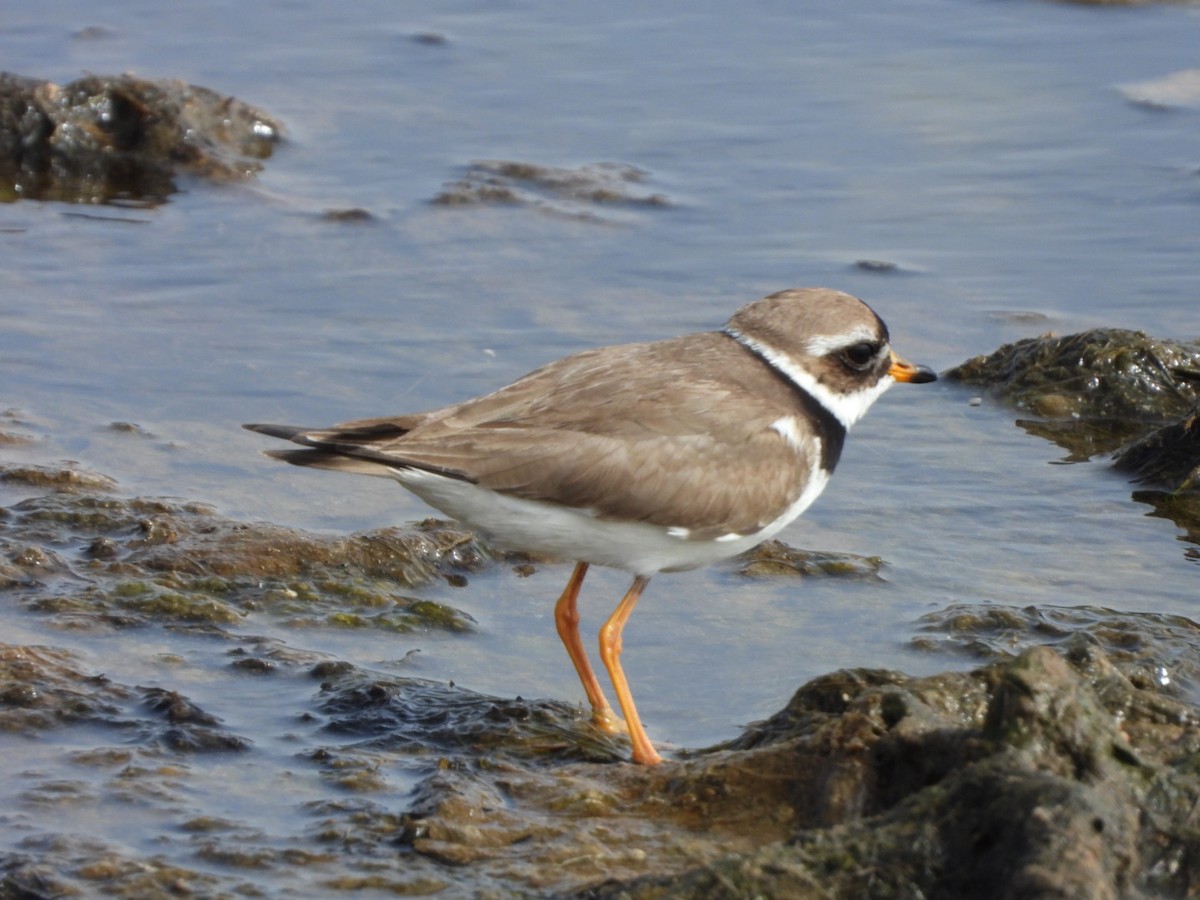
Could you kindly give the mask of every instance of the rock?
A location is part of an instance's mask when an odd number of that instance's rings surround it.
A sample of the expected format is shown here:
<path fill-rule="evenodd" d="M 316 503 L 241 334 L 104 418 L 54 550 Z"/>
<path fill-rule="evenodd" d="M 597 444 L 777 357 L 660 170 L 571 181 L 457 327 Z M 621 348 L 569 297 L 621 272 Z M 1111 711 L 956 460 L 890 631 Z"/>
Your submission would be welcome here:
<path fill-rule="evenodd" d="M 72 467 L 0 465 L 0 480 L 52 490 L 0 510 L 5 527 L 0 535 L 0 587 L 36 587 L 17 602 L 80 628 L 128 627 L 153 621 L 236 624 L 250 611 L 269 611 L 295 626 L 326 624 L 344 628 L 372 628 L 400 632 L 427 629 L 464 632 L 475 628 L 471 617 L 447 605 L 399 592 L 439 577 L 454 582 L 490 564 L 489 552 L 456 525 L 431 519 L 409 528 L 386 528 L 346 537 L 324 537 L 264 523 L 251 524 L 226 520 L 202 504 L 147 498 L 120 498 L 111 494 L 117 485 L 105 476 Z"/>
<path fill-rule="evenodd" d="M 668 198 L 660 193 L 644 193 L 636 187 L 647 179 L 647 173 L 633 166 L 615 163 L 599 163 L 572 169 L 515 161 L 478 161 L 471 165 L 462 179 L 447 185 L 430 201 L 435 205 L 453 207 L 488 205 L 507 205 L 531 208 L 543 212 L 585 221 L 610 222 L 607 210 L 614 208 L 654 208 L 670 206 Z"/>
<path fill-rule="evenodd" d="M 1128 446 L 1118 454 L 1113 465 L 1119 470 L 1136 475 L 1139 482 L 1165 487 L 1171 493 L 1200 491 L 1200 413 L 1193 412 L 1177 421 L 1153 430 Z"/>
<path fill-rule="evenodd" d="M 773 774 L 779 814 L 789 813 L 795 826 L 790 840 L 718 859 L 682 873 L 613 881 L 576 893 L 588 898 L 743 897 L 749 896 L 982 898 L 1187 896 L 1200 875 L 1199 840 L 1188 823 L 1200 789 L 1192 770 L 1200 744 L 1200 721 L 1194 708 L 1131 686 L 1096 649 L 1071 659 L 1048 647 L 1035 647 L 1010 660 L 972 672 L 919 679 L 862 670 L 826 676 L 802 688 L 788 708 L 712 757 L 713 766 L 734 748 L 753 748 L 741 765 Z M 779 758 L 790 758 L 791 777 L 782 776 Z M 697 774 L 683 769 L 675 778 L 694 778 Z"/>
<path fill-rule="evenodd" d="M 1114 467 L 1155 488 L 1134 492 L 1134 499 L 1154 506 L 1156 515 L 1171 519 L 1187 531 L 1190 543 L 1200 543 L 1200 485 L 1200 344 L 1153 339 L 1142 333 L 1113 329 L 1098 329 L 1064 337 L 1043 336 L 1003 346 L 990 355 L 973 358 L 945 372 L 946 379 L 984 387 L 989 395 L 1040 418 L 1016 420 L 1027 431 L 1052 441 L 1070 451 L 1069 461 L 1085 461 L 1097 455 L 1116 453 Z"/>
<path fill-rule="evenodd" d="M 267 872 L 302 891 L 314 884 L 401 894 L 434 892 L 480 896 L 677 897 L 1117 898 L 1191 896 L 1200 880 L 1200 838 L 1193 821 L 1200 799 L 1200 710 L 1196 709 L 1200 628 L 1187 619 L 1082 607 L 955 606 L 924 618 L 916 646 L 971 655 L 985 666 L 922 677 L 864 667 L 833 672 L 804 684 L 781 711 L 719 747 L 675 753 L 655 768 L 626 764 L 619 739 L 596 732 L 582 708 L 562 702 L 486 696 L 447 684 L 362 668 L 320 651 L 288 648 L 279 638 L 236 634 L 230 628 L 266 615 L 286 622 L 460 631 L 471 624 L 460 612 L 396 593 L 408 583 L 476 571 L 488 558 L 472 537 L 443 522 L 332 539 L 276 526 L 230 522 L 201 504 L 80 489 L 68 478 L 49 477 L 43 494 L 0 510 L 0 547 L 11 605 L 45 617 L 51 627 L 186 630 L 214 649 L 202 706 L 172 674 L 170 654 L 160 654 L 155 687 L 138 687 L 99 673 L 77 654 L 51 647 L 0 645 L 0 731 L 73 749 L 66 769 L 25 770 L 16 827 L 38 823 L 0 858 L 0 896 L 67 895 L 157 896 L 190 884 L 203 896 L 259 889 L 243 872 Z M 303 806 L 304 837 L 268 835 L 245 823 L 221 823 L 198 807 L 212 783 L 203 761 L 231 753 L 251 762 L 282 737 L 295 746 L 295 756 L 330 792 Z M 172 866 L 164 842 L 110 844 L 88 833 L 39 831 L 43 810 L 132 810 L 135 803 L 174 824 L 187 812 L 194 839 L 186 851 L 204 872 Z M 231 730 L 210 708 L 253 725 L 236 692 L 208 678 L 290 692 L 298 708 L 283 734 Z M 76 765 L 111 772 L 105 780 L 58 776 Z M 187 677 L 196 679 L 200 650 L 192 650 Z"/>
<path fill-rule="evenodd" d="M 1002 347 L 990 355 L 973 358 L 943 373 L 948 380 L 985 388 L 987 395 L 1039 417 L 1040 421 L 1021 420 L 1020 425 L 1067 448 L 1077 460 L 1112 451 L 1158 426 L 1190 414 L 1200 401 L 1200 344 L 1152 339 L 1143 333 L 1117 329 L 1098 329 L 1062 337 L 1048 336 L 1026 339 Z"/>
<path fill-rule="evenodd" d="M 1004 346 L 991 354 L 966 361 L 944 373 L 952 380 L 989 387 L 992 394 L 1019 408 L 1032 410 L 1052 401 L 1056 412 L 1090 418 L 1123 417 L 1157 420 L 1179 415 L 1200 400 L 1198 374 L 1200 370 L 1200 345 L 1169 340 L 1155 340 L 1142 333 L 1120 329 L 1095 329 L 1062 337 L 1050 335 L 1026 339 Z"/>
<path fill-rule="evenodd" d="M 140 200 L 157 203 L 175 191 L 174 176 L 184 173 L 225 181 L 242 179 L 256 173 L 282 137 L 282 125 L 267 113 L 231 97 L 180 81 L 151 81 L 131 76 L 90 76 L 62 85 L 0 72 L 0 199 L 48 199 L 82 203 Z"/>
<path fill-rule="evenodd" d="M 881 580 L 879 573 L 885 564 L 881 557 L 875 556 L 868 557 L 842 552 L 805 550 L 792 547 L 778 540 L 769 540 L 737 556 L 739 574 L 755 577 L 784 576 L 837 576 Z"/>

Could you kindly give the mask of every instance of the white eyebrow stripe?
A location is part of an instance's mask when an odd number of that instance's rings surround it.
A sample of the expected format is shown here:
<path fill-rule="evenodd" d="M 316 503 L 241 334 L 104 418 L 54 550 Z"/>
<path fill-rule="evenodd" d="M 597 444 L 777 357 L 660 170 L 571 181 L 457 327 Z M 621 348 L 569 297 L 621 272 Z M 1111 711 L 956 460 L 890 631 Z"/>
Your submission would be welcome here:
<path fill-rule="evenodd" d="M 848 347 L 856 343 L 876 343 L 880 337 L 871 329 L 860 327 L 850 332 L 834 335 L 817 335 L 809 337 L 805 344 L 805 348 L 809 355 L 816 357 L 822 357 L 834 351 Z"/>

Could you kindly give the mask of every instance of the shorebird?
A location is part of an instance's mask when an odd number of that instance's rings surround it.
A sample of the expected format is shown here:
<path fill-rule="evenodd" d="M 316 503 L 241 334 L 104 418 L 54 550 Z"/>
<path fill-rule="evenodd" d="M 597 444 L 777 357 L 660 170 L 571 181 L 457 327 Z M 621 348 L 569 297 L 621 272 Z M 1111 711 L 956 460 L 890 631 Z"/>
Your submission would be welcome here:
<path fill-rule="evenodd" d="M 543 366 L 495 392 L 428 412 L 363 419 L 323 428 L 252 424 L 245 428 L 298 444 L 303 448 L 268 451 L 271 456 L 296 465 L 392 478 L 430 505 L 480 533 L 493 545 L 576 562 L 555 609 L 556 627 L 583 685 L 596 725 L 610 732 L 628 731 L 634 763 L 653 764 L 661 759 L 643 727 L 620 662 L 623 628 L 653 574 L 689 569 L 734 556 L 775 535 L 804 511 L 824 489 L 839 458 L 848 430 L 893 382 L 934 382 L 933 370 L 903 361 L 891 351 L 886 325 L 863 301 L 837 290 L 810 288 L 781 291 L 741 307 L 721 330 L 583 351 Z M 623 723 L 607 700 L 580 639 L 577 601 L 588 567 L 593 564 L 627 570 L 634 581 L 600 631 L 600 654 L 624 716 Z"/>

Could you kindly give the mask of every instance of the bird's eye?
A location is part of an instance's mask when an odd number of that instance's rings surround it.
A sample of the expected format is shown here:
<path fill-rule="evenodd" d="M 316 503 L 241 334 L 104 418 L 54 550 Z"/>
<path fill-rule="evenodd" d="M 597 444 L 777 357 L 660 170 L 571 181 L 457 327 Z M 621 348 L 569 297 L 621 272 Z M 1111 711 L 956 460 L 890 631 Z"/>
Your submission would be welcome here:
<path fill-rule="evenodd" d="M 880 347 L 877 343 L 861 342 L 849 346 L 842 351 L 841 356 L 843 361 L 852 369 L 861 371 L 869 367 L 877 357 Z"/>

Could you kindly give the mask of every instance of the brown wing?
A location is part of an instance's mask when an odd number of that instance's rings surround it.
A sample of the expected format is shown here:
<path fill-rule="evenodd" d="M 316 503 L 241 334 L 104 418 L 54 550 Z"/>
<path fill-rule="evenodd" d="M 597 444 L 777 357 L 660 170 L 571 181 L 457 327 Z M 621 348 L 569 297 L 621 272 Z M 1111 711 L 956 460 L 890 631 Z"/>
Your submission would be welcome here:
<path fill-rule="evenodd" d="M 319 458 L 305 459 L 306 450 L 276 453 L 290 462 L 361 471 L 382 466 L 412 466 L 470 480 L 495 491 L 592 510 L 598 515 L 693 529 L 698 535 L 753 531 L 775 518 L 798 496 L 810 471 L 808 461 L 771 426 L 779 419 L 801 413 L 795 393 L 758 359 L 724 335 L 713 333 L 654 343 L 592 350 L 555 362 L 490 395 L 420 415 L 347 422 L 330 429 L 267 431 L 311 447 Z"/>
<path fill-rule="evenodd" d="M 528 499 L 550 501 L 594 511 L 598 516 L 637 520 L 665 526 L 683 526 L 706 536 L 732 532 L 751 533 L 777 517 L 800 493 L 808 471 L 778 433 L 766 428 L 729 442 L 730 435 L 695 436 L 685 439 L 660 437 L 637 439 L 537 428 L 462 434 L 459 440 L 428 450 L 417 445 L 410 455 L 421 467 L 444 471 L 471 466 L 470 475 L 482 486 Z"/>

